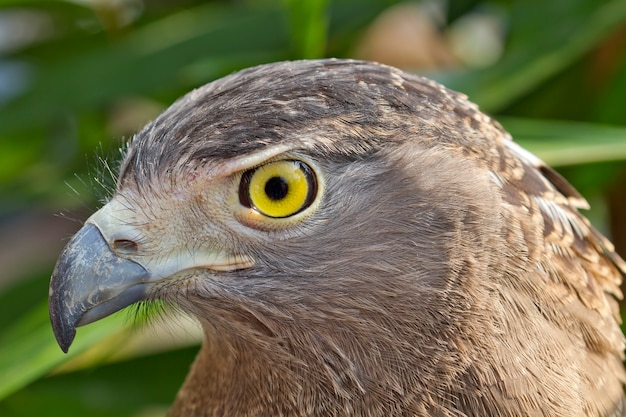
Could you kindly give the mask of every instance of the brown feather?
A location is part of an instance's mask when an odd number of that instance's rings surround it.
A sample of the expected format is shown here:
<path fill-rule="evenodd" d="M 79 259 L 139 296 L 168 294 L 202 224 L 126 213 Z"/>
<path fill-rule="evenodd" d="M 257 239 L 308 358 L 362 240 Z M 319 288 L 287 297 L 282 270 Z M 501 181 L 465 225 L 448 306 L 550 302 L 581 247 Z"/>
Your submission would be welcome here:
<path fill-rule="evenodd" d="M 503 129 L 462 96 L 428 80 L 386 66 L 355 61 L 323 60 L 273 64 L 245 70 L 203 87 L 185 96 L 137 135 L 129 149 L 120 175 L 118 194 L 132 196 L 138 211 L 149 211 L 151 219 L 172 219 L 194 245 L 203 245 L 202 230 L 210 225 L 219 235 L 220 246 L 254 255 L 255 267 L 221 274 L 192 271 L 177 283 L 159 287 L 151 296 L 172 302 L 199 319 L 207 338 L 169 415 L 173 417 L 228 416 L 621 416 L 624 412 L 623 336 L 620 330 L 616 299 L 626 267 L 609 242 L 576 210 L 588 206 L 581 195 L 558 174 L 514 143 Z M 300 223 L 269 233 L 234 227 L 223 212 L 204 213 L 199 195 L 222 184 L 208 174 L 249 154 L 277 145 L 289 147 L 289 157 L 305 157 L 318 163 L 326 185 L 320 208 Z M 173 216 L 169 200 L 178 194 L 195 196 Z M 160 220 L 154 230 L 169 231 L 173 224 Z"/>

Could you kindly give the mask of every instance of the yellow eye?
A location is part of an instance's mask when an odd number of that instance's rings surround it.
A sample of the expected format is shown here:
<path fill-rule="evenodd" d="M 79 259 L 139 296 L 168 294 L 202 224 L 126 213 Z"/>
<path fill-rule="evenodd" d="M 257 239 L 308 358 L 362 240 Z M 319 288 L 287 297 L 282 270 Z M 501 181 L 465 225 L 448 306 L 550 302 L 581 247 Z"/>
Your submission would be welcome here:
<path fill-rule="evenodd" d="M 239 200 L 242 205 L 256 210 L 266 216 L 274 218 L 284 218 L 297 214 L 312 204 L 317 192 L 317 185 L 316 178 L 310 167 L 301 161 L 285 160 L 270 163 L 245 172 L 242 177 L 239 188 Z"/>

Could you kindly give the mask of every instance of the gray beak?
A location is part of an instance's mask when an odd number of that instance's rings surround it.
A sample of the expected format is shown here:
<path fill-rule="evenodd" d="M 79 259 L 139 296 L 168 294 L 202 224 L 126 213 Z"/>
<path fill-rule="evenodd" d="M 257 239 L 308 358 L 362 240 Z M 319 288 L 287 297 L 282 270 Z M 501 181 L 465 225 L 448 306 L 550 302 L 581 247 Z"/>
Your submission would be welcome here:
<path fill-rule="evenodd" d="M 49 293 L 49 310 L 53 329 L 57 342 L 66 354 L 76 334 L 76 327 L 91 323 L 145 298 L 150 274 L 143 266 L 131 260 L 120 257 L 113 252 L 96 226 L 88 223 L 69 241 L 58 260 L 51 278 Z"/>

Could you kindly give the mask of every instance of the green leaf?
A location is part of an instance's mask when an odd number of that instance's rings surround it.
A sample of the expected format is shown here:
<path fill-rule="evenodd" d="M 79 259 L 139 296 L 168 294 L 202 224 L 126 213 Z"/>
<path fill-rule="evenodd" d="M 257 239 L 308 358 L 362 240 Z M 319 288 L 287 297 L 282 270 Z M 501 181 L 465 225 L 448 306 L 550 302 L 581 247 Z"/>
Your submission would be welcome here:
<path fill-rule="evenodd" d="M 87 327 L 79 328 L 76 339 L 67 355 L 60 350 L 53 335 L 48 316 L 47 302 L 34 306 L 29 313 L 15 320 L 11 326 L 2 330 L 0 337 L 0 369 L 3 376 L 0 380 L 0 399 L 4 398 L 60 365 L 86 351 L 89 347 L 101 342 L 105 339 L 129 334 L 130 328 L 125 322 L 123 314 L 116 314 Z"/>
<path fill-rule="evenodd" d="M 141 27 L 124 36 L 102 44 L 96 42 L 94 48 L 58 61 L 46 62 L 45 71 L 36 72 L 28 91 L 5 106 L 0 113 L 0 135 L 6 135 L 11 132 L 32 124 L 47 124 L 69 111 L 106 104 L 118 96 L 158 91 L 179 84 L 188 89 L 194 86 L 184 78 L 184 67 L 196 63 L 199 58 L 215 60 L 220 63 L 204 74 L 202 80 L 193 79 L 193 83 L 209 81 L 223 75 L 219 70 L 236 68 L 243 55 L 250 54 L 260 56 L 271 60 L 285 58 L 289 40 L 283 22 L 281 9 L 275 8 L 258 10 L 251 8 L 216 5 L 212 3 L 175 13 Z M 83 41 L 80 37 L 66 40 L 60 40 L 56 46 L 62 50 L 72 50 L 75 43 Z"/>
<path fill-rule="evenodd" d="M 324 57 L 326 45 L 326 35 L 328 23 L 326 9 L 329 0 L 283 0 L 290 12 L 291 33 L 292 43 L 296 52 L 296 56 L 307 59 Z"/>
<path fill-rule="evenodd" d="M 469 72 L 433 74 L 433 77 L 448 87 L 466 94 L 483 109 L 489 112 L 497 112 L 529 92 L 579 59 L 594 48 L 601 41 L 622 25 L 626 17 L 626 2 L 622 0 L 614 0 L 598 2 L 594 0 L 571 1 L 567 0 L 543 1 L 513 1 L 513 7 L 509 14 L 511 30 L 509 44 L 500 62 L 487 69 Z"/>
<path fill-rule="evenodd" d="M 538 156 L 548 164 L 555 167 L 600 162 L 626 160 L 626 127 L 609 126 L 598 124 L 564 121 L 551 121 L 505 117 L 500 117 L 499 121 L 512 135 L 514 140 Z"/>
<path fill-rule="evenodd" d="M 197 352 L 197 346 L 102 365 L 96 369 L 84 369 L 72 372 L 58 373 L 40 380 L 0 402 L 0 414 L 4 417 L 30 417 L 35 416 L 58 417 L 164 417 L 182 383 L 192 361 Z"/>

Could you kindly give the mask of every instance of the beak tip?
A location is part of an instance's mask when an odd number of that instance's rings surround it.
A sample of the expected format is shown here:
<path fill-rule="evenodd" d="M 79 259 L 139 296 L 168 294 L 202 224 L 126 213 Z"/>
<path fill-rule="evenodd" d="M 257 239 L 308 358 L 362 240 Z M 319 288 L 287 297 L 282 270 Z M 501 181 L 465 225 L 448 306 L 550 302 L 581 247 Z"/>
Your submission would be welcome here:
<path fill-rule="evenodd" d="M 61 349 L 67 353 L 76 335 L 76 328 L 103 318 L 145 297 L 145 283 L 150 275 L 144 267 L 134 261 L 120 257 L 111 250 L 100 231 L 95 225 L 87 223 L 67 244 L 58 260 L 51 277 L 49 289 L 49 313 L 54 335 Z"/>
<path fill-rule="evenodd" d="M 75 330 L 65 331 L 66 332 L 59 333 L 55 331 L 55 336 L 58 344 L 61 349 L 64 353 L 68 353 L 70 347 L 74 339 L 76 333 Z"/>
<path fill-rule="evenodd" d="M 50 306 L 50 319 L 54 335 L 59 346 L 64 353 L 67 353 L 75 337 L 76 331 L 76 326 L 71 323 L 62 313 L 51 303 Z"/>

